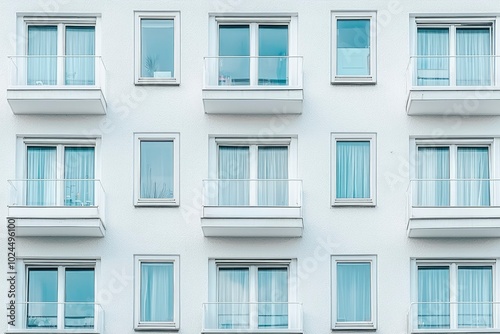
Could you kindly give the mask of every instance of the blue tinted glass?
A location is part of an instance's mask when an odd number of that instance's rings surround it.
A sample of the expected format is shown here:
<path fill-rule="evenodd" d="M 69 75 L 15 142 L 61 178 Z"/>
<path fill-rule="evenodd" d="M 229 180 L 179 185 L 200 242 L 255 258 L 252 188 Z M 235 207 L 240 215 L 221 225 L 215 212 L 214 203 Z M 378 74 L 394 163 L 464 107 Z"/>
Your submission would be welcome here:
<path fill-rule="evenodd" d="M 348 20 L 337 20 L 337 75 L 370 75 L 370 20 L 366 19 L 350 19 Z"/>
<path fill-rule="evenodd" d="M 288 25 L 261 25 L 259 28 L 259 85 L 287 85 L 288 61 L 288 32 Z"/>
<path fill-rule="evenodd" d="M 141 141 L 141 157 L 140 194 L 141 198 L 173 198 L 174 189 L 173 186 L 173 168 L 174 164 L 173 147 L 173 141 Z"/>
<path fill-rule="evenodd" d="M 172 78 L 175 76 L 174 71 L 174 19 L 141 19 L 141 77 Z"/>
<path fill-rule="evenodd" d="M 58 293 L 57 284 L 57 269 L 30 269 L 28 273 L 28 298 L 27 327 L 57 327 L 57 299 Z"/>
<path fill-rule="evenodd" d="M 224 57 L 219 59 L 219 84 L 224 85 L 248 85 L 249 83 L 250 60 L 248 57 L 250 54 L 250 34 L 248 25 L 223 25 L 219 27 L 219 56 Z"/>
<path fill-rule="evenodd" d="M 93 328 L 94 324 L 94 294 L 95 288 L 94 269 L 74 268 L 76 269 L 67 269 L 65 275 L 65 328 Z"/>
<path fill-rule="evenodd" d="M 371 321 L 371 263 L 337 263 L 337 322 L 346 322 Z"/>

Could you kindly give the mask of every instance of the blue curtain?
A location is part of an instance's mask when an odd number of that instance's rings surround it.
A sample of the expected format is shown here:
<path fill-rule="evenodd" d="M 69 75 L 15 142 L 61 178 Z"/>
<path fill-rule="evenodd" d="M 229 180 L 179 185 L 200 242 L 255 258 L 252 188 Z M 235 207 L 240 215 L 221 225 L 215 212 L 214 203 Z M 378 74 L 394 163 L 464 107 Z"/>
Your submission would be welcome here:
<path fill-rule="evenodd" d="M 418 28 L 417 33 L 417 63 L 417 71 L 416 75 L 417 79 L 416 85 L 420 86 L 447 86 L 450 84 L 449 79 L 449 28 Z"/>
<path fill-rule="evenodd" d="M 28 26 L 28 49 L 27 70 L 27 85 L 57 85 L 57 26 Z"/>
<path fill-rule="evenodd" d="M 487 86 L 491 85 L 491 67 L 493 59 L 491 56 L 491 44 L 490 29 L 486 28 L 457 28 L 456 34 L 457 72 L 457 86 Z"/>
<path fill-rule="evenodd" d="M 173 198 L 174 188 L 174 160 L 173 141 L 141 141 L 140 146 L 140 198 Z"/>
<path fill-rule="evenodd" d="M 65 147 L 64 164 L 65 191 L 64 204 L 66 206 L 90 206 L 94 205 L 94 168 L 95 164 L 94 149 L 93 147 Z"/>
<path fill-rule="evenodd" d="M 248 329 L 250 321 L 249 314 L 249 268 L 219 268 L 218 275 L 218 302 L 222 304 L 218 304 L 218 328 L 223 329 Z"/>
<path fill-rule="evenodd" d="M 449 284 L 450 278 L 448 267 L 418 267 L 418 329 L 427 329 L 450 328 L 450 288 Z"/>
<path fill-rule="evenodd" d="M 337 21 L 337 75 L 348 76 L 366 76 L 370 75 L 370 20 L 366 19 L 342 19 Z"/>
<path fill-rule="evenodd" d="M 94 318 L 95 284 L 94 269 L 76 268 L 66 269 L 65 276 L 65 302 L 67 303 L 65 306 L 65 328 L 94 328 Z"/>
<path fill-rule="evenodd" d="M 487 147 L 459 147 L 457 154 L 457 204 L 460 206 L 489 206 L 490 204 L 489 166 L 489 151 Z"/>
<path fill-rule="evenodd" d="M 56 178 L 56 148 L 54 147 L 29 146 L 27 149 L 27 182 L 26 205 L 31 206 L 55 206 L 57 201 L 56 194 L 57 185 L 55 180 Z"/>
<path fill-rule="evenodd" d="M 419 206 L 450 206 L 450 168 L 449 147 L 418 147 L 417 186 L 417 200 L 416 204 Z"/>
<path fill-rule="evenodd" d="M 262 146 L 258 148 L 258 205 L 263 206 L 288 206 L 288 147 L 284 146 Z M 271 180 L 273 179 L 276 181 L 259 181 L 262 180 Z"/>
<path fill-rule="evenodd" d="M 221 146 L 219 149 L 219 194 L 219 206 L 236 206 L 240 205 L 244 206 L 249 204 L 249 159 L 249 147 L 231 146 Z"/>
<path fill-rule="evenodd" d="M 370 198 L 370 142 L 366 141 L 337 141 L 336 148 L 336 198 Z"/>
<path fill-rule="evenodd" d="M 65 85 L 95 85 L 95 58 L 90 56 L 95 56 L 95 27 L 88 26 L 66 27 L 66 53 L 65 78 Z"/>
<path fill-rule="evenodd" d="M 258 327 L 263 329 L 272 328 L 288 328 L 288 272 L 287 268 L 258 268 L 258 302 L 260 303 L 258 309 Z"/>
<path fill-rule="evenodd" d="M 141 263 L 141 280 L 140 315 L 140 321 L 147 322 L 172 322 L 174 318 L 174 290 L 173 263 Z"/>
<path fill-rule="evenodd" d="M 490 303 L 493 301 L 492 266 L 476 267 L 465 267 L 460 266 L 458 270 L 458 328 L 491 328 L 493 323 L 493 305 Z"/>
<path fill-rule="evenodd" d="M 337 322 L 362 322 L 371 320 L 371 263 L 337 263 Z"/>
<path fill-rule="evenodd" d="M 57 328 L 57 311 L 58 291 L 58 285 L 57 281 L 58 275 L 57 269 L 29 269 L 28 274 L 28 294 L 27 299 L 28 303 L 27 318 L 27 328 Z"/>

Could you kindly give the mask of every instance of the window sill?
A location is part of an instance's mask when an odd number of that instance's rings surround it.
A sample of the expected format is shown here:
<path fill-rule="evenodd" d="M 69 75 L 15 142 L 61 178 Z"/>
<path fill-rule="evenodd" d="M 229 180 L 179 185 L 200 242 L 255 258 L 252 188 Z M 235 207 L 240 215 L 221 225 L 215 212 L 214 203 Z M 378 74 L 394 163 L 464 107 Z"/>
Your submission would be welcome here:
<path fill-rule="evenodd" d="M 361 199 L 357 200 L 351 199 L 334 199 L 333 204 L 332 202 L 332 207 L 344 207 L 348 206 L 363 207 L 376 207 L 376 201 L 373 199 Z"/>
<path fill-rule="evenodd" d="M 135 85 L 155 85 L 176 86 L 180 86 L 180 79 L 172 78 L 168 79 L 162 78 L 164 79 L 152 78 L 140 78 L 135 80 Z"/>
<path fill-rule="evenodd" d="M 343 77 L 334 77 L 331 82 L 332 85 L 374 85 L 377 83 L 375 78 L 371 76 L 365 77 L 352 77 L 347 76 Z"/>
<path fill-rule="evenodd" d="M 158 200 L 153 200 L 149 199 L 147 200 L 143 200 L 139 199 L 134 202 L 134 206 L 137 207 L 178 207 L 180 202 L 176 199 L 162 200 L 164 199 Z"/>

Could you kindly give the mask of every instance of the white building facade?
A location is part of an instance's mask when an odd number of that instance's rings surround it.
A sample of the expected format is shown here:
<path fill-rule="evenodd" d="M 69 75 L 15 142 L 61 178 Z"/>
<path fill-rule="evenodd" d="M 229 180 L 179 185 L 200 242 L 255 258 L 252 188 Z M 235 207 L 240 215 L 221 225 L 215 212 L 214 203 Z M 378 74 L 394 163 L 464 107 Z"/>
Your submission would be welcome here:
<path fill-rule="evenodd" d="M 500 333 L 500 31 L 500 6 L 495 1 L 324 0 L 304 1 L 180 0 L 116 1 L 17 0 L 0 2 L 0 130 L 3 165 L 0 172 L 6 186 L 0 196 L 7 227 L 2 229 L 0 266 L 4 268 L 7 285 L 0 285 L 6 306 L 0 325 L 3 333 L 216 333 L 325 333 L 329 332 L 426 333 Z"/>

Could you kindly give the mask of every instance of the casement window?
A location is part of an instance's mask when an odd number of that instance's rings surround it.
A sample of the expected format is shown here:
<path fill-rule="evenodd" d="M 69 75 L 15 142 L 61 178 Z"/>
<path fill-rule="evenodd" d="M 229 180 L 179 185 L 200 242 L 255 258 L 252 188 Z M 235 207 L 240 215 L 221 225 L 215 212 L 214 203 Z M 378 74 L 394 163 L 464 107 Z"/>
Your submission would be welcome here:
<path fill-rule="evenodd" d="M 361 205 L 372 206 L 376 205 L 376 134 L 370 133 L 332 133 L 332 205 Z"/>
<path fill-rule="evenodd" d="M 178 85 L 180 82 L 180 12 L 135 12 L 135 84 L 174 84 Z"/>
<path fill-rule="evenodd" d="M 332 329 L 376 329 L 377 309 L 376 292 L 377 288 L 376 277 L 376 256 L 332 256 Z"/>
<path fill-rule="evenodd" d="M 257 17 L 241 17 L 213 16 L 210 23 L 212 28 L 210 61 L 214 61 L 209 67 L 217 66 L 219 73 L 218 85 L 241 85 L 245 86 L 276 85 L 287 85 L 296 78 L 290 78 L 290 74 L 296 75 L 297 71 L 289 68 L 296 68 L 298 59 L 289 57 L 296 55 L 296 36 L 297 16 Z"/>
<path fill-rule="evenodd" d="M 411 313 L 412 330 L 425 330 L 430 332 L 447 329 L 456 330 L 463 330 L 468 329 L 473 332 L 498 326 L 495 308 L 495 294 L 498 279 L 495 273 L 498 260 L 484 260 L 480 261 L 466 260 L 455 261 L 433 260 L 412 260 L 412 285 L 413 291 Z"/>
<path fill-rule="evenodd" d="M 48 328 L 55 330 L 66 330 L 93 329 L 99 326 L 96 318 L 99 312 L 99 308 L 95 302 L 96 288 L 96 261 L 65 261 L 47 262 L 39 260 L 25 263 L 25 273 L 26 289 L 25 293 L 26 308 L 19 311 L 26 314 L 26 318 L 19 321 L 26 321 L 25 325 L 18 325 L 23 328 L 37 330 Z"/>
<path fill-rule="evenodd" d="M 155 330 L 168 329 L 179 329 L 179 266 L 179 255 L 134 255 L 135 269 L 135 290 L 134 317 L 135 329 Z"/>
<path fill-rule="evenodd" d="M 96 79 L 96 55 L 99 51 L 99 43 L 97 31 L 100 18 L 90 17 L 23 17 L 25 39 L 25 43 L 21 48 L 26 56 L 22 62 L 17 64 L 18 71 L 26 70 L 26 85 L 95 85 Z"/>
<path fill-rule="evenodd" d="M 331 66 L 332 72 L 331 82 L 344 84 L 349 83 L 376 83 L 376 12 L 332 12 L 332 62 Z"/>
<path fill-rule="evenodd" d="M 494 49 L 494 20 L 467 18 L 463 19 L 427 18 L 415 18 L 416 35 L 414 45 L 415 64 L 413 66 L 416 72 L 416 86 L 489 86 L 493 84 L 492 78 L 495 66 Z"/>
<path fill-rule="evenodd" d="M 179 205 L 179 133 L 134 133 L 134 155 L 135 177 L 134 202 L 136 206 L 174 206 Z"/>

